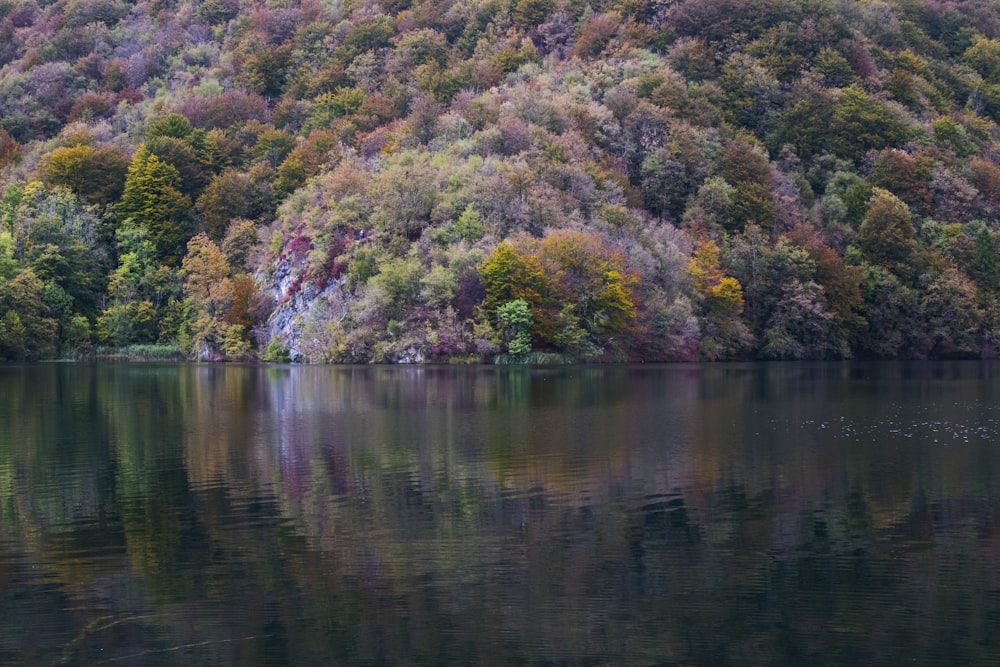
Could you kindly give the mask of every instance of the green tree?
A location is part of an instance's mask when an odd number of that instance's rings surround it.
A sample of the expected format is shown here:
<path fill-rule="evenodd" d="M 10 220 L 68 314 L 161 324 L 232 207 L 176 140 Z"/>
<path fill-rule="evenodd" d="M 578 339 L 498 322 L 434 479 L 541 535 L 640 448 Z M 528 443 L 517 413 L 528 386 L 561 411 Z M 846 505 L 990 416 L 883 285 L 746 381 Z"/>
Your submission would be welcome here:
<path fill-rule="evenodd" d="M 513 8 L 513 21 L 516 26 L 523 30 L 527 30 L 538 25 L 544 21 L 553 10 L 556 3 L 552 0 L 517 0 Z"/>
<path fill-rule="evenodd" d="M 848 60 L 840 52 L 828 47 L 824 47 L 817 54 L 813 63 L 813 69 L 824 77 L 824 84 L 829 87 L 844 87 L 856 79 L 854 72 Z"/>
<path fill-rule="evenodd" d="M 378 262 L 378 273 L 369 280 L 369 285 L 376 290 L 379 310 L 386 320 L 401 320 L 405 318 L 409 310 L 418 302 L 424 269 L 415 253 L 405 258 L 393 257 L 383 259 Z"/>
<path fill-rule="evenodd" d="M 976 36 L 973 41 L 972 45 L 967 48 L 962 57 L 963 61 L 975 70 L 989 83 L 1000 83 L 1000 40 Z"/>
<path fill-rule="evenodd" d="M 119 205 L 119 214 L 122 219 L 130 218 L 147 230 L 160 258 L 169 265 L 177 264 L 182 254 L 184 246 L 191 234 L 190 201 L 181 191 L 180 176 L 176 168 L 164 162 L 143 146 L 135 154 L 129 168 L 123 195 Z"/>
<path fill-rule="evenodd" d="M 912 137 L 913 133 L 901 116 L 878 99 L 871 96 L 860 87 L 853 85 L 842 90 L 839 98 L 833 109 L 829 127 L 830 136 L 829 146 L 838 155 L 848 159 L 858 161 L 869 150 L 901 145 Z"/>
<path fill-rule="evenodd" d="M 439 198 L 439 190 L 437 182 L 437 171 L 430 163 L 429 155 L 422 153 L 402 155 L 398 162 L 389 166 L 375 176 L 371 188 L 372 196 L 376 203 L 372 218 L 376 225 L 390 232 L 404 236 L 411 240 L 416 240 L 430 220 L 431 214 Z"/>
<path fill-rule="evenodd" d="M 24 269 L 12 279 L 0 281 L 0 358 L 15 360 L 49 358 L 55 355 L 58 349 L 58 323 L 45 299 L 45 285 L 31 269 Z"/>
<path fill-rule="evenodd" d="M 306 129 L 315 129 L 322 130 L 328 128 L 338 119 L 353 115 L 360 111 L 365 101 L 365 92 L 357 88 L 338 87 L 335 91 L 323 93 L 314 99 L 312 109 L 306 123 Z"/>
<path fill-rule="evenodd" d="M 149 231 L 129 218 L 119 228 L 116 234 L 119 264 L 109 277 L 108 288 L 108 304 L 97 319 L 96 332 L 99 340 L 117 346 L 123 346 L 133 343 L 155 343 L 162 333 L 160 325 L 171 301 L 178 296 L 176 270 L 159 264 L 157 251 Z"/>
<path fill-rule="evenodd" d="M 693 188 L 686 164 L 668 158 L 665 151 L 658 151 L 647 156 L 641 163 L 641 178 L 640 187 L 644 203 L 648 209 L 662 218 L 666 212 L 678 218 Z"/>
<path fill-rule="evenodd" d="M 187 140 L 195 131 L 191 123 L 185 116 L 175 113 L 170 113 L 156 120 L 151 124 L 147 134 L 147 138 L 168 137 Z"/>
<path fill-rule="evenodd" d="M 524 299 L 516 299 L 500 306 L 497 310 L 497 324 L 501 335 L 501 339 L 506 343 L 509 354 L 515 357 L 523 356 L 531 351 L 531 337 L 529 331 L 533 323 L 530 307 Z"/>
<path fill-rule="evenodd" d="M 194 198 L 205 187 L 209 180 L 205 158 L 198 154 L 197 150 L 185 139 L 164 135 L 149 137 L 144 145 L 148 151 L 162 162 L 171 166 L 177 170 L 179 178 L 177 189 L 187 196 Z"/>
<path fill-rule="evenodd" d="M 884 359 L 922 357 L 926 355 L 930 347 L 924 332 L 924 318 L 919 296 L 915 290 L 901 283 L 897 276 L 880 266 L 866 265 L 860 286 L 864 302 L 861 309 L 867 325 L 861 332 L 859 347 L 864 355 Z"/>
<path fill-rule="evenodd" d="M 221 246 L 231 266 L 237 271 L 249 271 L 248 262 L 252 248 L 259 244 L 258 231 L 253 221 L 242 219 L 233 219 L 229 225 Z"/>
<path fill-rule="evenodd" d="M 14 241 L 10 232 L 5 230 L 0 230 L 0 280 L 8 280 L 16 275 L 18 268 L 18 263 L 14 256 Z"/>
<path fill-rule="evenodd" d="M 996 295 L 1000 287 L 1000 255 L 997 251 L 995 239 L 987 226 L 983 225 L 979 229 L 975 237 L 975 248 L 970 268 L 973 276 L 976 280 L 980 291 L 987 295 Z"/>
<path fill-rule="evenodd" d="M 904 202 L 891 193 L 877 187 L 868 203 L 868 209 L 862 221 L 858 235 L 858 244 L 866 259 L 873 264 L 883 266 L 905 280 L 914 275 L 914 263 L 917 245 L 910 210 Z"/>
<path fill-rule="evenodd" d="M 255 52 L 246 57 L 243 63 L 243 77 L 248 87 L 256 92 L 268 97 L 276 97 L 280 96 L 285 85 L 289 67 L 292 60 L 292 49 L 290 44 L 284 44 L 277 47 L 270 47 L 266 45 L 257 48 Z"/>
<path fill-rule="evenodd" d="M 485 229 L 482 223 L 482 217 L 472 204 L 468 204 L 453 225 L 453 230 L 460 239 L 470 242 L 478 241 L 485 233 Z"/>
<path fill-rule="evenodd" d="M 768 146 L 776 153 L 786 144 L 792 145 L 800 158 L 804 160 L 823 153 L 830 140 L 830 120 L 835 104 L 834 94 L 824 89 L 811 91 L 782 112 L 777 115 L 774 129 L 768 136 Z"/>
<path fill-rule="evenodd" d="M 946 116 L 931 120 L 935 142 L 942 147 L 951 148 L 960 158 L 966 158 L 975 154 L 978 150 L 965 128 L 953 118 Z"/>
<path fill-rule="evenodd" d="M 772 243 L 769 236 L 758 227 L 751 227 L 730 241 L 726 261 L 733 274 L 745 288 L 746 315 L 751 324 L 758 347 L 757 353 L 767 358 L 790 359 L 813 358 L 837 358 L 849 356 L 850 328 L 845 325 L 839 315 L 832 312 L 824 289 L 819 283 L 821 276 L 847 293 L 837 295 L 839 299 L 849 299 L 849 285 L 838 285 L 847 276 L 839 276 L 831 262 L 819 252 L 814 253 L 825 265 L 821 272 L 812 253 L 787 234 Z M 848 305 L 848 323 L 852 316 Z"/>

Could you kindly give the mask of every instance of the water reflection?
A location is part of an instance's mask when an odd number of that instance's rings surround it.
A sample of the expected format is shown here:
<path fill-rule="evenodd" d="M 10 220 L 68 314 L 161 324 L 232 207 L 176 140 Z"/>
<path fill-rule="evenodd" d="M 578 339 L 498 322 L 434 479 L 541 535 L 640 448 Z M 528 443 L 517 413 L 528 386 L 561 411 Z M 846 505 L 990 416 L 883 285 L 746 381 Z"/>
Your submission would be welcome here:
<path fill-rule="evenodd" d="M 969 364 L 836 364 L 519 368 L 50 365 L 0 366 L 0 664 L 803 664 L 992 664 L 1000 659 L 1000 547 L 997 515 L 1000 366 Z"/>

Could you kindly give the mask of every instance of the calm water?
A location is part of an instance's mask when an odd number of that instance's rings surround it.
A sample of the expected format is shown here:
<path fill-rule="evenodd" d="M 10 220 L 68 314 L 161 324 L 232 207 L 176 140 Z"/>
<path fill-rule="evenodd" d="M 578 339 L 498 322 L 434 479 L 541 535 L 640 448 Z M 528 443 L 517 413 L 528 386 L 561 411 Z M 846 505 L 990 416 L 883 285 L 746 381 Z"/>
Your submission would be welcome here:
<path fill-rule="evenodd" d="M 801 665 L 1000 664 L 1000 364 L 810 364 L 559 368 L 555 369 L 104 365 L 0 365 L 0 665 L 437 665 Z"/>

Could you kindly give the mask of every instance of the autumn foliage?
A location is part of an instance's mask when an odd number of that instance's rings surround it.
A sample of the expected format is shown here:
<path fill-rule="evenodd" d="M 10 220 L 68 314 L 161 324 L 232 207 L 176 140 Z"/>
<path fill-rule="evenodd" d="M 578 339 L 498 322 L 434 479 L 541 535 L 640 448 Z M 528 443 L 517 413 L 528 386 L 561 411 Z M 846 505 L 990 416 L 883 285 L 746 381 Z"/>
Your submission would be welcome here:
<path fill-rule="evenodd" d="M 626 268 L 624 256 L 597 236 L 577 231 L 557 230 L 540 241 L 521 238 L 518 243 L 501 243 L 481 266 L 480 272 L 486 294 L 482 310 L 491 318 L 506 304 L 521 299 L 529 306 L 533 320 L 530 331 L 537 344 L 584 357 L 623 356 L 627 350 L 630 337 L 636 333 L 638 325 L 637 294 L 638 276 Z"/>
<path fill-rule="evenodd" d="M 1000 158 L 1000 6 L 993 3 L 903 1 L 818 3 L 798 0 L 561 3 L 551 1 L 343 3 L 176 0 L 150 3 L 20 2 L 0 10 L 0 358 L 41 358 L 106 346 L 157 343 L 206 359 L 260 358 L 326 362 L 482 362 L 504 354 L 588 361 L 636 360 L 978 357 L 1000 351 Z"/>

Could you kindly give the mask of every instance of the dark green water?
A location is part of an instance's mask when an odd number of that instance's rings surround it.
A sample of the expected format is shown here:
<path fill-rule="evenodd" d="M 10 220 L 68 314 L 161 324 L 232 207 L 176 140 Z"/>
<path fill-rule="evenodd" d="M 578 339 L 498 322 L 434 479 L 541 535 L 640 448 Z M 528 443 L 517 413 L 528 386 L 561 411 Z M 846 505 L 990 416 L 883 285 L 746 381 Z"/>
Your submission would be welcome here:
<path fill-rule="evenodd" d="M 104 365 L 0 366 L 0 665 L 941 665 L 1000 664 L 1000 365 L 928 363 L 587 367 L 553 369 Z"/>

